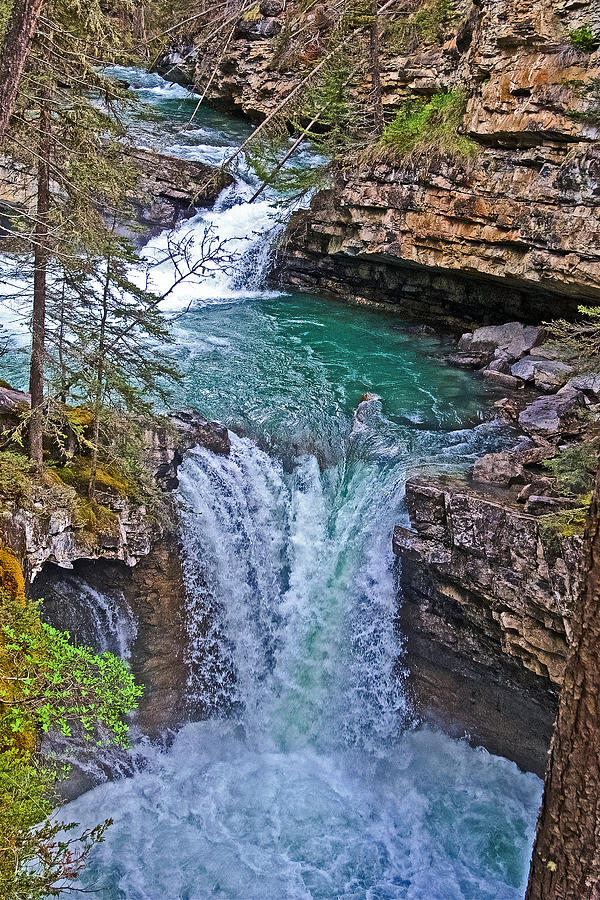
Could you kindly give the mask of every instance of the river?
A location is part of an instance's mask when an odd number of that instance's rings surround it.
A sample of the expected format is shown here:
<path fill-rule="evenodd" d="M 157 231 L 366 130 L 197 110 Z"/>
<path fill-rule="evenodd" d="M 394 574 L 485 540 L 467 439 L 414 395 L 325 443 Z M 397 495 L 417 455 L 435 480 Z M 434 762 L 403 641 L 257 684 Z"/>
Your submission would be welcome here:
<path fill-rule="evenodd" d="M 213 229 L 235 255 L 232 271 L 212 270 L 201 284 L 183 284 L 168 300 L 178 341 L 173 351 L 186 374 L 172 404 L 193 406 L 227 425 L 232 433 L 232 455 L 227 459 L 198 448 L 187 454 L 178 495 L 188 594 L 191 674 L 188 689 L 214 712 L 208 720 L 186 724 L 168 749 L 140 745 L 136 774 L 97 787 L 61 810 L 61 817 L 90 825 L 109 816 L 115 820 L 78 884 L 104 900 L 317 900 L 518 900 L 523 894 L 542 782 L 505 760 L 417 724 L 406 693 L 391 541 L 393 525 L 406 520 L 402 494 L 408 472 L 426 467 L 456 471 L 508 438 L 488 414 L 493 398 L 482 382 L 443 363 L 444 341 L 409 330 L 396 313 L 319 298 L 271 291 L 263 283 L 273 244 L 288 214 L 270 190 L 255 205 L 246 203 L 259 182 L 242 161 L 235 185 L 225 190 L 214 206 L 178 227 L 181 237 Z M 203 108 L 190 129 L 183 128 L 197 101 L 183 89 L 134 70 L 117 70 L 151 107 L 133 117 L 138 142 L 191 159 L 220 163 L 248 132 L 248 126 Z M 165 246 L 165 235 L 153 239 L 143 253 L 151 257 Z M 170 278 L 167 264 L 153 274 L 158 286 Z M 218 660 L 207 673 L 201 666 L 207 657 Z"/>

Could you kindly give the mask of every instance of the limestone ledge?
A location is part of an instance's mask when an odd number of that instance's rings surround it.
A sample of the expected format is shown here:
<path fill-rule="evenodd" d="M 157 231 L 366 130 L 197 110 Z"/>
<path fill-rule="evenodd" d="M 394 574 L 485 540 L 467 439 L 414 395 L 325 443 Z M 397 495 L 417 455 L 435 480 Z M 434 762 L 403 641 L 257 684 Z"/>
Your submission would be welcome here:
<path fill-rule="evenodd" d="M 417 604 L 416 627 L 440 645 L 470 657 L 501 678 L 504 658 L 540 677 L 539 692 L 561 685 L 567 652 L 569 621 L 582 575 L 582 538 L 556 539 L 551 550 L 543 545 L 538 518 L 524 513 L 507 491 L 487 487 L 481 491 L 462 479 L 412 477 L 406 484 L 406 502 L 412 528 L 396 527 L 393 548 L 402 561 L 401 584 L 404 604 Z"/>
<path fill-rule="evenodd" d="M 178 486 L 177 472 L 187 450 L 198 445 L 206 447 L 216 453 L 228 456 L 230 448 L 227 429 L 218 423 L 209 421 L 194 411 L 184 410 L 171 414 L 170 423 L 160 426 L 148 426 L 145 432 L 144 463 L 164 493 L 159 503 L 151 510 L 141 503 L 120 495 L 96 490 L 95 501 L 111 512 L 90 524 L 82 520 L 81 500 L 73 487 L 43 478 L 31 484 L 31 495 L 26 503 L 8 499 L 0 507 L 0 540 L 19 557 L 29 585 L 47 563 L 52 563 L 62 568 L 71 569 L 76 561 L 102 559 L 122 562 L 131 567 L 136 566 L 172 530 L 171 501 L 168 493 Z M 12 413 L 15 404 L 29 405 L 29 395 L 12 389 L 0 389 L 0 416 Z"/>

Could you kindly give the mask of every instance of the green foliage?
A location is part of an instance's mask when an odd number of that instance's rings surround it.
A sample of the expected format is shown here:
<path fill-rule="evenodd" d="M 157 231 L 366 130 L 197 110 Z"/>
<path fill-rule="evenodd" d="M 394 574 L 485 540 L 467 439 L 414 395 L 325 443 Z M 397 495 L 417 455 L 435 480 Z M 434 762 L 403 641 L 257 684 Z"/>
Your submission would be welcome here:
<path fill-rule="evenodd" d="M 539 517 L 540 536 L 545 547 L 552 552 L 559 552 L 561 540 L 572 540 L 584 535 L 591 495 L 585 498 L 586 504 L 574 509 L 563 510 L 555 513 Z"/>
<path fill-rule="evenodd" d="M 591 53 L 595 50 L 598 45 L 598 39 L 588 24 L 573 30 L 569 33 L 569 38 L 570 42 L 574 47 L 582 52 Z"/>
<path fill-rule="evenodd" d="M 126 746 L 128 729 L 123 720 L 125 715 L 137 706 L 141 693 L 125 663 L 108 653 L 97 655 L 90 648 L 73 646 L 69 641 L 69 635 L 41 622 L 37 605 L 13 597 L 3 588 L 0 593 L 1 626 L 0 631 L 0 672 L 10 674 L 10 681 L 3 681 L 0 697 L 0 747 L 11 748 L 19 735 L 29 730 L 32 723 L 43 732 L 57 730 L 69 737 L 74 727 L 87 739 L 104 739 Z"/>
<path fill-rule="evenodd" d="M 562 494 L 576 496 L 588 494 L 592 489 L 594 478 L 598 465 L 598 450 L 596 446 L 588 442 L 574 445 L 562 451 L 556 457 L 543 461 L 543 466 L 553 475 Z"/>
<path fill-rule="evenodd" d="M 446 29 L 455 16 L 452 0 L 434 0 L 424 4 L 421 8 L 412 18 L 412 22 L 424 43 L 431 44 L 440 43 L 444 38 Z"/>
<path fill-rule="evenodd" d="M 72 646 L 69 636 L 41 622 L 38 607 L 25 599 L 22 573 L 15 557 L 6 549 L 0 547 L 0 746 L 0 896 L 17 900 L 37 900 L 58 894 L 78 874 L 93 844 L 101 841 L 109 821 L 74 838 L 67 836 L 77 826 L 48 819 L 58 801 L 54 787 L 61 773 L 41 759 L 38 749 L 40 733 L 56 730 L 67 736 L 76 733 L 89 740 L 127 745 L 126 713 L 137 706 L 141 693 L 126 665 L 108 653 L 97 655 L 90 648 Z"/>
<path fill-rule="evenodd" d="M 600 128 L 600 78 L 594 78 L 585 83 L 580 82 L 576 83 L 572 82 L 567 85 L 573 89 L 580 100 L 586 104 L 587 109 L 569 110 L 567 113 L 570 118 L 581 123 Z"/>
<path fill-rule="evenodd" d="M 433 45 L 438 45 L 442 43 L 446 36 L 449 27 L 457 17 L 452 0 L 428 0 L 415 12 L 410 15 L 399 16 L 386 22 L 384 29 L 384 40 L 389 50 L 394 53 L 408 53 L 414 51 L 420 44 Z"/>
<path fill-rule="evenodd" d="M 561 350 L 572 366 L 580 373 L 600 372 L 600 307 L 579 306 L 578 311 L 583 319 L 573 322 L 561 319 L 546 323 L 551 337 Z"/>
<path fill-rule="evenodd" d="M 459 133 L 466 106 L 467 97 L 463 89 L 450 92 L 438 92 L 429 99 L 407 101 L 398 112 L 394 120 L 386 126 L 380 142 L 380 148 L 387 152 L 387 156 L 402 158 L 412 153 L 433 150 L 451 155 L 472 156 L 477 148 L 474 142 Z"/>

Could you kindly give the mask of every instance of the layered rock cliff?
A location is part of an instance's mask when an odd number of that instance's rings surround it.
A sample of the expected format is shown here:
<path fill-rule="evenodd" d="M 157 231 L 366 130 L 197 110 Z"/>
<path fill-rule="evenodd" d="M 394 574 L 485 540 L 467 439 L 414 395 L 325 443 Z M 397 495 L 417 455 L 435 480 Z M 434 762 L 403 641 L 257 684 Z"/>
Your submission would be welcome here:
<path fill-rule="evenodd" d="M 461 87 L 469 96 L 461 130 L 476 142 L 476 155 L 469 160 L 428 153 L 399 165 L 348 165 L 331 191 L 314 197 L 310 211 L 297 213 L 290 224 L 288 241 L 280 259 L 284 279 L 307 289 L 318 283 L 341 295 L 349 291 L 369 298 L 392 300 L 409 313 L 430 317 L 450 313 L 480 320 L 499 321 L 510 315 L 530 321 L 575 311 L 579 302 L 596 302 L 600 296 L 600 157 L 597 89 L 600 72 L 600 51 L 584 52 L 571 45 L 568 35 L 586 22 L 597 35 L 600 30 L 600 8 L 592 2 L 551 3 L 546 0 L 483 0 L 464 11 L 463 29 L 442 47 L 386 61 L 383 77 L 384 99 L 393 108 L 400 100 Z"/>
<path fill-rule="evenodd" d="M 391 164 L 348 159 L 331 190 L 316 195 L 309 211 L 294 215 L 279 260 L 282 280 L 289 284 L 398 303 L 406 313 L 432 318 L 450 314 L 477 320 L 502 321 L 509 316 L 535 321 L 559 313 L 572 313 L 581 301 L 597 302 L 600 295 L 600 99 L 600 8 L 591 0 L 551 2 L 547 0 L 459 0 L 445 5 L 445 19 L 435 38 L 430 33 L 412 34 L 401 53 L 396 49 L 392 30 L 382 25 L 381 83 L 387 121 L 408 101 L 458 89 L 468 98 L 460 130 L 474 142 L 475 156 L 466 159 L 430 150 Z M 304 13 L 293 4 L 263 3 L 257 16 L 241 22 L 219 60 L 188 42 L 159 62 L 162 73 L 206 89 L 209 102 L 259 120 L 274 109 L 325 52 L 331 17 L 326 4 L 318 4 Z M 290 15 L 303 41 L 303 53 L 289 58 L 284 52 Z M 369 78 L 364 72 L 351 89 L 363 95 Z M 438 5 L 425 2 L 421 6 L 430 19 L 439 13 Z"/>
<path fill-rule="evenodd" d="M 582 559 L 581 538 L 559 540 L 551 550 L 543 543 L 539 519 L 529 514 L 501 489 L 496 492 L 459 480 L 414 477 L 407 483 L 406 499 L 412 528 L 398 526 L 393 545 L 401 561 L 400 584 L 402 593 L 401 620 L 403 633 L 407 636 L 407 663 L 419 713 L 458 735 L 468 732 L 474 741 L 515 760 L 523 767 L 543 774 L 567 652 L 569 619 L 579 586 Z"/>

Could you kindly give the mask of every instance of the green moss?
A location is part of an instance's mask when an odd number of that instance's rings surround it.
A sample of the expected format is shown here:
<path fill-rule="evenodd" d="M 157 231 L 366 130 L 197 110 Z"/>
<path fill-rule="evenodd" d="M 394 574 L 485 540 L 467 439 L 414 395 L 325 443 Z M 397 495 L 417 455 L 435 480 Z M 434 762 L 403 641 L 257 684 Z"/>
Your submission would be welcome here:
<path fill-rule="evenodd" d="M 544 461 L 542 465 L 552 474 L 556 481 L 561 493 L 572 496 L 587 494 L 592 488 L 596 470 L 598 466 L 598 451 L 596 445 L 589 443 L 581 443 L 568 448 L 559 453 L 556 457 Z"/>
<path fill-rule="evenodd" d="M 573 30 L 569 34 L 569 38 L 570 42 L 574 47 L 582 52 L 591 53 L 597 48 L 599 42 L 597 37 L 592 30 L 587 24 Z"/>
<path fill-rule="evenodd" d="M 584 535 L 591 496 L 581 498 L 586 504 L 574 509 L 563 510 L 549 515 L 541 516 L 539 520 L 540 536 L 545 547 L 553 552 L 559 552 L 561 540 L 571 540 Z"/>
<path fill-rule="evenodd" d="M 136 496 L 136 486 L 118 469 L 116 465 L 103 463 L 96 471 L 96 487 L 100 491 L 119 496 L 131 498 Z M 65 484 L 75 488 L 80 493 L 86 495 L 91 476 L 91 459 L 81 456 L 74 456 L 66 466 L 52 466 L 52 472 Z"/>
<path fill-rule="evenodd" d="M 404 157 L 416 151 L 435 150 L 455 155 L 472 156 L 477 148 L 472 140 L 459 133 L 466 107 L 467 97 L 463 89 L 450 92 L 438 92 L 429 99 L 407 101 L 398 112 L 394 120 L 386 126 L 379 145 L 386 150 L 391 157 Z"/>
<path fill-rule="evenodd" d="M 30 496 L 31 490 L 33 467 L 30 459 L 23 454 L 10 451 L 1 451 L 0 456 L 0 495 L 4 500 L 15 501 L 23 501 Z"/>
<path fill-rule="evenodd" d="M 119 531 L 119 517 L 114 511 L 94 500 L 78 497 L 75 506 L 75 524 L 94 537 L 98 535 L 118 535 Z"/>

